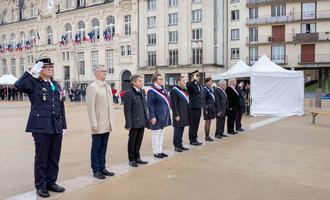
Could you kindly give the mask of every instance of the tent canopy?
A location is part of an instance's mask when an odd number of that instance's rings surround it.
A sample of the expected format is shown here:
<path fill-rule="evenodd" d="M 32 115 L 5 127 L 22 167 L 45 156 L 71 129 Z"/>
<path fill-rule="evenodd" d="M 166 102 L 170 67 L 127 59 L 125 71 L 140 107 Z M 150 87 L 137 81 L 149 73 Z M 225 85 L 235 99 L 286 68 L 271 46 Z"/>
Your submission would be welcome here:
<path fill-rule="evenodd" d="M 241 60 L 239 60 L 235 65 L 225 72 L 221 74 L 215 75 L 211 78 L 214 80 L 226 79 L 240 77 L 244 77 L 249 72 L 250 68 L 250 67 Z"/>
<path fill-rule="evenodd" d="M 14 84 L 18 79 L 14 76 L 11 74 L 6 74 L 1 77 L 0 78 L 0 85 L 14 85 Z"/>

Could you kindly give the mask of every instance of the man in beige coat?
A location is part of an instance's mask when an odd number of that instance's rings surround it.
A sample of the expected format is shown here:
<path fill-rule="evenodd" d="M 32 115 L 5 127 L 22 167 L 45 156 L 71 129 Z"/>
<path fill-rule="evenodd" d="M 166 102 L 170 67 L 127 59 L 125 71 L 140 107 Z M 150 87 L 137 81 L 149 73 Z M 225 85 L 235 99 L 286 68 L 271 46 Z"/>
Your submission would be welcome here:
<path fill-rule="evenodd" d="M 92 139 L 91 156 L 91 167 L 93 171 L 93 176 L 99 179 L 105 179 L 105 176 L 112 176 L 115 174 L 107 170 L 105 166 L 106 162 L 106 155 L 109 133 L 112 131 L 111 126 L 112 99 L 111 87 L 105 82 L 107 71 L 104 65 L 100 65 L 93 69 L 96 77 L 96 80 L 88 86 L 86 91 L 87 109 L 91 126 Z"/>

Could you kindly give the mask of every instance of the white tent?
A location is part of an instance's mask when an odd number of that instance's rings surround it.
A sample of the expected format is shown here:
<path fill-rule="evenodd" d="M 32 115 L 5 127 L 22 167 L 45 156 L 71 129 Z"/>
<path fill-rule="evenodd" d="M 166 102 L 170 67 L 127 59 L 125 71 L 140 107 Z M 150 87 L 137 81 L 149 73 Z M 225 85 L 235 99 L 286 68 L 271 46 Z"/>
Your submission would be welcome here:
<path fill-rule="evenodd" d="M 14 85 L 14 84 L 18 79 L 14 76 L 11 74 L 6 74 L 1 77 L 0 78 L 0 85 Z"/>
<path fill-rule="evenodd" d="M 250 68 L 250 67 L 241 60 L 240 59 L 237 63 L 228 70 L 225 72 L 221 74 L 215 75 L 211 78 L 214 80 L 227 79 L 239 77 L 244 77 L 249 72 Z"/>
<path fill-rule="evenodd" d="M 242 76 L 251 76 L 251 96 L 252 100 L 251 111 L 251 115 L 255 116 L 260 115 L 289 116 L 292 115 L 304 115 L 304 77 L 302 71 L 293 71 L 287 70 L 279 66 L 271 61 L 267 56 L 263 55 L 251 68 L 249 72 Z"/>

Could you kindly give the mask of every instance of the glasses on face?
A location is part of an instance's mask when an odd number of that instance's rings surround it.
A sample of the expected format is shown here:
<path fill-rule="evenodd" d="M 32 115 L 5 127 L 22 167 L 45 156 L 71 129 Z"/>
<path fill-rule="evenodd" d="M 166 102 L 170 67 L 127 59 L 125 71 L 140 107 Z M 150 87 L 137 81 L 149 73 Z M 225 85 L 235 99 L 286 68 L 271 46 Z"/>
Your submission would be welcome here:
<path fill-rule="evenodd" d="M 107 73 L 107 70 L 99 70 L 99 72 L 106 73 Z"/>
<path fill-rule="evenodd" d="M 46 66 L 41 67 L 44 69 L 53 69 L 54 67 L 50 65 Z"/>

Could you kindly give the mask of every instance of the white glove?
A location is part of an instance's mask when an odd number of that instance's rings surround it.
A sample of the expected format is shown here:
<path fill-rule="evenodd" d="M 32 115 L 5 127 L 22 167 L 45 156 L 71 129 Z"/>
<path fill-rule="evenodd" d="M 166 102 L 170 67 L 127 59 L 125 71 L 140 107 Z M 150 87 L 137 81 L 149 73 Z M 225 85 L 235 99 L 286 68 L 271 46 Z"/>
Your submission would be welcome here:
<path fill-rule="evenodd" d="M 40 61 L 36 63 L 30 71 L 34 74 L 39 74 L 44 64 L 44 63 Z"/>
<path fill-rule="evenodd" d="M 67 133 L 67 129 L 63 129 L 63 130 L 62 134 L 65 135 Z"/>

